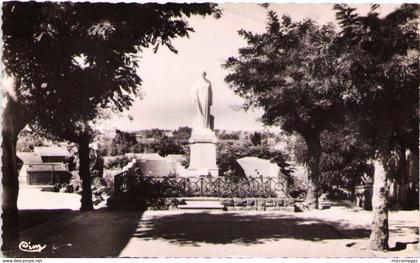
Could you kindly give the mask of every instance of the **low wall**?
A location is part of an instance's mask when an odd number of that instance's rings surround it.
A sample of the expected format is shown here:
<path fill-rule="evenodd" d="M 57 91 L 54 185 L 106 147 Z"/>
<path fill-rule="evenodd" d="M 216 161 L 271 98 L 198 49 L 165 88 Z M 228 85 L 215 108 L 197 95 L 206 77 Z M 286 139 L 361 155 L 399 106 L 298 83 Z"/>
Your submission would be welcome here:
<path fill-rule="evenodd" d="M 141 160 L 136 163 L 138 169 L 139 169 L 140 173 L 146 176 L 150 175 L 155 176 L 166 176 L 171 173 L 176 174 L 177 172 L 177 164 L 175 161 L 171 162 L 166 160 Z"/>
<path fill-rule="evenodd" d="M 284 207 L 288 207 L 293 206 L 294 202 L 294 198 L 233 198 L 229 199 L 225 199 L 221 202 L 228 210 L 245 211 L 266 211 L 283 210 Z"/>
<path fill-rule="evenodd" d="M 219 202 L 224 206 L 224 211 L 285 211 L 294 212 L 296 211 L 294 206 L 295 200 L 292 198 L 218 198 Z M 134 202 L 134 200 L 127 201 L 124 196 L 114 196 L 108 200 L 108 208 L 113 209 L 126 209 L 131 206 L 132 209 L 137 210 L 179 210 L 178 205 L 186 204 L 185 199 L 190 199 L 187 197 L 174 197 L 166 198 L 144 199 L 146 198 L 139 199 Z"/>

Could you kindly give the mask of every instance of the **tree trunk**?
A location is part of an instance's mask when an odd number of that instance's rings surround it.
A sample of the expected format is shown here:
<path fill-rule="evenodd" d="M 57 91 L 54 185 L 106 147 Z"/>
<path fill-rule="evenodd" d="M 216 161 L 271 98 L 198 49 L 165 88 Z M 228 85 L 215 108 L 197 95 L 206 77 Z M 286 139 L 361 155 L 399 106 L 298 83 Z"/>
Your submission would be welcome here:
<path fill-rule="evenodd" d="M 79 142 L 79 163 L 80 161 L 79 170 L 79 175 L 82 181 L 82 190 L 81 207 L 81 211 L 93 211 L 92 195 L 91 186 L 90 166 L 89 147 L 89 139 L 82 138 Z"/>
<path fill-rule="evenodd" d="M 2 250 L 16 249 L 19 239 L 19 224 L 17 202 L 19 190 L 17 166 L 16 163 L 16 146 L 17 136 L 9 132 L 3 130 L 2 133 L 3 138 L 2 145 L 2 183 L 3 187 L 2 202 L 2 221 L 3 241 Z"/>
<path fill-rule="evenodd" d="M 25 119 L 22 113 L 21 105 L 12 98 L 9 94 L 5 94 L 7 102 L 3 112 L 2 133 L 2 185 L 3 189 L 2 198 L 2 244 L 2 251 L 16 249 L 19 241 L 19 228 L 18 209 L 17 204 L 19 189 L 18 174 L 16 162 L 16 145 L 19 132 L 25 127 L 26 123 Z"/>
<path fill-rule="evenodd" d="M 408 179 L 407 181 L 408 174 L 407 167 L 406 150 L 408 150 L 404 147 L 400 147 L 396 152 L 398 156 L 398 171 L 397 178 L 396 178 L 399 185 L 403 185 L 407 183 Z M 398 195 L 397 197 L 397 201 L 400 202 L 399 197 Z"/>
<path fill-rule="evenodd" d="M 371 229 L 370 242 L 369 249 L 377 251 L 384 251 L 388 249 L 388 240 L 389 236 L 388 227 L 388 217 L 387 182 L 387 178 L 383 163 L 379 160 L 373 161 L 375 170 L 374 173 L 373 194 L 372 199 L 373 219 Z"/>
<path fill-rule="evenodd" d="M 319 166 L 321 149 L 320 144 L 320 134 L 315 134 L 317 135 L 309 136 L 305 137 L 305 141 L 307 146 L 308 152 L 308 186 L 306 200 L 306 204 L 311 208 L 319 209 L 318 208 L 319 181 L 320 171 Z"/>

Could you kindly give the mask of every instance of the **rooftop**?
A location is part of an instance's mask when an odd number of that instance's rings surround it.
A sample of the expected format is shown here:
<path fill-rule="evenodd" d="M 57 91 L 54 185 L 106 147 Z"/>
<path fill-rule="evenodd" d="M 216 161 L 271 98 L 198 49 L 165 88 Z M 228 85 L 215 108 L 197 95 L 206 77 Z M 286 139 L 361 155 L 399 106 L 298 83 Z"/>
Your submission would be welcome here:
<path fill-rule="evenodd" d="M 126 156 L 131 157 L 133 157 L 137 159 L 144 160 L 162 160 L 165 158 L 156 153 L 127 153 Z"/>
<path fill-rule="evenodd" d="M 41 164 L 37 163 L 35 164 L 26 164 L 26 172 L 66 172 L 67 170 L 66 166 L 62 163 L 43 163 Z"/>
<path fill-rule="evenodd" d="M 42 159 L 40 155 L 36 153 L 32 152 L 17 152 L 16 155 L 24 164 L 31 163 L 42 163 Z"/>
<path fill-rule="evenodd" d="M 36 153 L 40 155 L 41 156 L 66 156 L 64 157 L 70 156 L 70 155 L 69 151 L 65 148 L 64 147 L 52 146 L 49 146 L 45 147 L 34 147 L 34 153 Z"/>

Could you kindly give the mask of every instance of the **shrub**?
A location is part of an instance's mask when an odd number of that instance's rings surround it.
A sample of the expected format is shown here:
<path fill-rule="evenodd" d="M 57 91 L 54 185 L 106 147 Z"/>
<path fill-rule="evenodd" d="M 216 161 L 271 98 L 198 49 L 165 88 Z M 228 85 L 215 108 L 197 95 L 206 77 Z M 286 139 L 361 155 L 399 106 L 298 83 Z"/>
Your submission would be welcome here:
<path fill-rule="evenodd" d="M 104 166 L 105 169 L 109 169 L 122 168 L 128 164 L 128 163 L 133 159 L 126 156 L 120 156 L 122 157 L 117 157 L 113 158 L 107 162 Z"/>

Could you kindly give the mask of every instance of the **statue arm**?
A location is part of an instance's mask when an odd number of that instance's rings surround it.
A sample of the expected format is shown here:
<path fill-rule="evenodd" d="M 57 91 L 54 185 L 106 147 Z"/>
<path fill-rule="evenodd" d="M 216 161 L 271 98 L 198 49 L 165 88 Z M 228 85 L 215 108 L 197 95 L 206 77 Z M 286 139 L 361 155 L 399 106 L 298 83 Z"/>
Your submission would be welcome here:
<path fill-rule="evenodd" d="M 191 99 L 194 107 L 195 105 L 196 107 L 196 102 L 197 104 L 196 99 L 196 91 L 193 87 L 193 89 L 191 89 Z"/>
<path fill-rule="evenodd" d="M 210 82 L 209 85 L 209 105 L 212 105 L 213 103 L 213 97 L 212 86 Z"/>
<path fill-rule="evenodd" d="M 200 100 L 199 94 L 199 90 L 197 86 L 192 90 L 192 98 L 193 104 L 197 109 L 198 113 L 201 115 L 203 115 L 203 111 L 202 106 Z"/>

